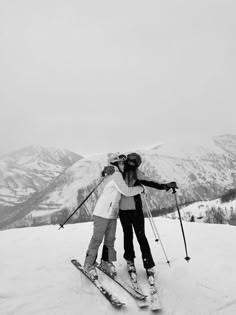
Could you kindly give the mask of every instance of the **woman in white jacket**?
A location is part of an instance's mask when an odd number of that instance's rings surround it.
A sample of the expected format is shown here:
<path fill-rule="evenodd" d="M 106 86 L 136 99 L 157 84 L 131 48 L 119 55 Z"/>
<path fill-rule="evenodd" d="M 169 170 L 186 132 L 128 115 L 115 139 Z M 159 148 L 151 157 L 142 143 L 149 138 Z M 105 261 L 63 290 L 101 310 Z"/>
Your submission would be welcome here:
<path fill-rule="evenodd" d="M 93 234 L 88 247 L 84 264 L 84 267 L 91 277 L 97 277 L 96 269 L 94 265 L 97 257 L 98 250 L 104 238 L 104 243 L 101 263 L 108 272 L 115 274 L 115 268 L 112 262 L 116 261 L 116 252 L 114 247 L 117 219 L 119 211 L 119 203 L 121 198 L 121 194 L 127 196 L 134 196 L 143 192 L 144 190 L 142 186 L 128 187 L 123 178 L 122 173 L 124 170 L 124 161 L 127 156 L 116 154 L 111 154 L 108 159 L 108 163 L 115 166 L 115 172 L 104 180 L 105 184 L 104 190 L 98 200 L 93 213 L 93 219 L 94 223 Z"/>

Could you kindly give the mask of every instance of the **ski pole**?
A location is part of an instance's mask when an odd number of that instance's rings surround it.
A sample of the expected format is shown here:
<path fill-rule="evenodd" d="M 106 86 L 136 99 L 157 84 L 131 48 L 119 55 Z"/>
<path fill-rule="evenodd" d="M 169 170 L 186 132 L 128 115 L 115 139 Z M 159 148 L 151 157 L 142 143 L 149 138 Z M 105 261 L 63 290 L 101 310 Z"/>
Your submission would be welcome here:
<path fill-rule="evenodd" d="M 147 215 L 148 215 L 149 221 L 155 237 L 155 241 L 157 242 L 160 241 L 161 246 L 167 261 L 167 262 L 170 267 L 170 262 L 165 251 L 164 246 L 161 240 L 160 236 L 158 232 L 152 215 L 146 199 L 145 195 L 143 195 L 143 198 L 145 202 Z"/>
<path fill-rule="evenodd" d="M 92 194 L 96 189 L 103 181 L 106 178 L 104 177 L 95 187 L 83 201 L 71 214 L 65 221 L 63 224 L 60 224 L 59 230 L 62 228 L 64 228 L 64 226 L 68 221 L 78 210 L 87 200 Z"/>
<path fill-rule="evenodd" d="M 187 247 L 185 236 L 184 229 L 183 230 L 183 225 L 180 212 L 177 199 L 176 189 L 174 188 L 172 188 L 172 192 L 175 196 L 176 207 L 177 209 L 180 221 L 180 225 L 181 225 L 182 232 L 185 248 L 186 255 L 185 259 L 188 263 L 191 258 L 188 256 Z"/>

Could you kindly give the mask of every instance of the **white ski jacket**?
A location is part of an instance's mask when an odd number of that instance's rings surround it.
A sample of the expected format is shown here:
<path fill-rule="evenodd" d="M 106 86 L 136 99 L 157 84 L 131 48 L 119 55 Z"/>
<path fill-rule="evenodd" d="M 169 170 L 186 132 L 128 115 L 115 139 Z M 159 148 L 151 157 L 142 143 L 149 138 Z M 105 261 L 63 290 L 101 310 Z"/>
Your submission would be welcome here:
<path fill-rule="evenodd" d="M 115 172 L 111 175 L 106 178 L 104 182 L 105 182 L 105 186 L 103 191 L 97 202 L 94 210 L 93 215 L 109 219 L 115 219 L 118 217 L 119 209 L 119 203 L 121 198 L 121 194 L 127 196 L 134 196 L 139 194 L 143 192 L 144 188 L 142 186 L 128 187 L 124 180 L 120 171 L 116 168 Z"/>

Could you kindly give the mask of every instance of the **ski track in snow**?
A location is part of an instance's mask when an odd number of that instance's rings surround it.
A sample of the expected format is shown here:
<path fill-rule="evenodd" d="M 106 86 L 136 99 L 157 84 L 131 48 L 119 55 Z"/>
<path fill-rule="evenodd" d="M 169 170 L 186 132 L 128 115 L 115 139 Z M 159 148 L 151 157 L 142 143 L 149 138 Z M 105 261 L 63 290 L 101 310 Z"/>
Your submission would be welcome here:
<path fill-rule="evenodd" d="M 223 310 L 225 310 L 230 307 L 235 305 L 236 303 L 236 299 L 234 299 L 230 301 L 222 306 L 216 310 L 217 314 Z M 233 313 L 231 314 L 233 315 Z"/>

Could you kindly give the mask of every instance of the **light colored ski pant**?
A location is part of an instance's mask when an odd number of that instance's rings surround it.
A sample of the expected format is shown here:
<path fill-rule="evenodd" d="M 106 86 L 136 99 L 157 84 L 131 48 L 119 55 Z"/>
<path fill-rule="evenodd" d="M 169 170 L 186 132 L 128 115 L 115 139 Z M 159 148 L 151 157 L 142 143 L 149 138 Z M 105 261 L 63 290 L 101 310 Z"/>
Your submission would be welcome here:
<path fill-rule="evenodd" d="M 97 216 L 93 216 L 94 223 L 93 226 L 93 234 L 89 244 L 88 251 L 87 249 L 84 265 L 86 267 L 94 264 L 96 260 L 97 256 L 98 250 L 104 238 L 104 245 L 108 250 L 108 261 L 116 261 L 116 251 L 114 248 L 115 236 L 117 223 L 117 219 L 108 219 Z"/>

